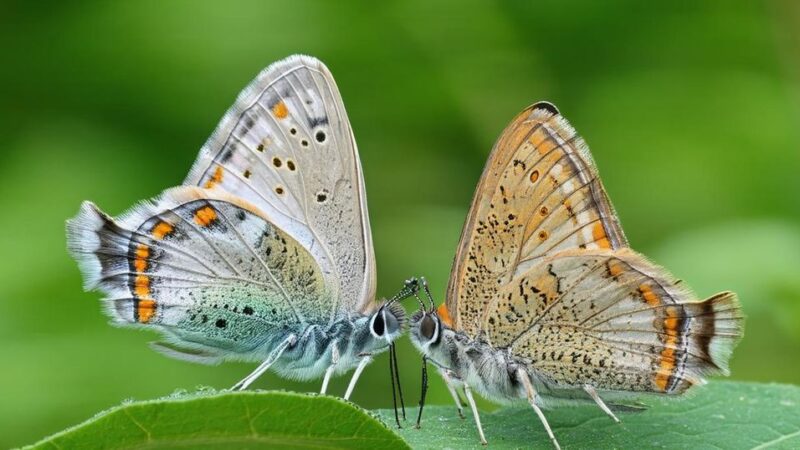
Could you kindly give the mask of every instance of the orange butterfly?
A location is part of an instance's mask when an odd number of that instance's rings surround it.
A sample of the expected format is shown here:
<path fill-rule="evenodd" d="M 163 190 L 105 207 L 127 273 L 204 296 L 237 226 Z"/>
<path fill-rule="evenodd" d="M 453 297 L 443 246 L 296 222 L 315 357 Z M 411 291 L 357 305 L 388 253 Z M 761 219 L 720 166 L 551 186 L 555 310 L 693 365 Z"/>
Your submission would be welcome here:
<path fill-rule="evenodd" d="M 482 443 L 486 442 L 471 390 L 499 403 L 525 398 L 537 414 L 556 448 L 558 444 L 540 407 L 592 400 L 611 418 L 618 419 L 600 397 L 613 400 L 629 397 L 633 393 L 681 394 L 709 374 L 728 373 L 727 361 L 742 332 L 742 317 L 735 293 L 723 292 L 702 301 L 665 270 L 630 249 L 586 144 L 552 104 L 542 101 L 521 112 L 505 130 L 492 151 L 476 191 L 455 258 L 445 303 L 435 310 L 423 308 L 412 317 L 410 337 L 415 346 L 438 368 L 461 411 L 456 388 L 462 388 L 471 406 Z"/>

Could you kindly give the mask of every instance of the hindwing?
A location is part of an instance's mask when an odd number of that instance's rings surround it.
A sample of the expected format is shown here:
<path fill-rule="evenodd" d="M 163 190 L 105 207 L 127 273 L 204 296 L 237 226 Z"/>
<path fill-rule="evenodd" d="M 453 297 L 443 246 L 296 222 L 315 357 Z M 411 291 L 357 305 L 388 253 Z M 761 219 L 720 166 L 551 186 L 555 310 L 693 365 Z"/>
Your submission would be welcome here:
<path fill-rule="evenodd" d="M 245 352 L 259 345 L 270 330 L 299 326 L 311 322 L 326 322 L 334 302 L 319 266 L 311 255 L 300 243 L 266 219 L 254 206 L 222 191 L 183 187 L 169 190 L 154 200 L 142 203 L 115 220 L 88 202 L 84 203 L 78 215 L 67 223 L 69 249 L 80 263 L 87 288 L 104 292 L 108 312 L 116 323 L 160 328 L 178 339 L 181 345 L 194 343 L 218 349 Z"/>

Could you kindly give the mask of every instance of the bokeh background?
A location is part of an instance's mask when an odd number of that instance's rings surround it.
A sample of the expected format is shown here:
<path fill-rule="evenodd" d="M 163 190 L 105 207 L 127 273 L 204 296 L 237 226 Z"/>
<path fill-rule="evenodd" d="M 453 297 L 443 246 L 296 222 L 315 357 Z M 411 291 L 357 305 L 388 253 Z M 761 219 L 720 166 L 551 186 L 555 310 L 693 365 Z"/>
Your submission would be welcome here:
<path fill-rule="evenodd" d="M 293 53 L 313 54 L 328 63 L 343 94 L 361 151 L 378 262 L 380 294 L 391 295 L 409 275 L 426 275 L 441 300 L 463 220 L 489 150 L 502 129 L 524 106 L 541 99 L 553 101 L 587 139 L 633 246 L 668 267 L 703 296 L 728 288 L 739 292 L 748 319 L 746 337 L 733 355 L 733 379 L 798 383 L 800 378 L 800 7 L 796 2 L 674 2 L 658 9 L 653 2 L 621 1 L 610 7 L 601 2 L 399 2 L 183 2 L 73 2 L 0 4 L 0 206 L 0 448 L 30 443 L 126 399 L 147 399 L 202 385 L 227 388 L 253 368 L 245 363 L 208 367 L 167 359 L 146 347 L 156 335 L 109 327 L 94 293 L 82 293 L 78 269 L 65 250 L 64 220 L 75 213 L 81 200 L 91 199 L 114 214 L 181 181 L 200 147 L 239 92 L 263 66 Z M 353 398 L 369 409 L 391 404 L 386 354 L 369 367 Z M 420 359 L 405 339 L 400 343 L 401 373 L 408 404 L 418 399 Z M 289 383 L 268 374 L 256 387 L 314 391 L 320 383 Z M 432 377 L 431 402 L 450 401 L 438 377 Z M 347 378 L 339 378 L 330 392 L 342 394 Z"/>

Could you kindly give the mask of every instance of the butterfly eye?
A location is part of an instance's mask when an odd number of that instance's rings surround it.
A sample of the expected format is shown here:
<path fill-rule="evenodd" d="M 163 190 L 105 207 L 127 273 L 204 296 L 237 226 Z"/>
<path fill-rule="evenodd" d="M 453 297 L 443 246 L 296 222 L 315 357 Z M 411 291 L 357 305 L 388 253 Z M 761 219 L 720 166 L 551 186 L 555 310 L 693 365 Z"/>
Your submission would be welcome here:
<path fill-rule="evenodd" d="M 420 325 L 420 335 L 428 341 L 433 341 L 437 339 L 439 334 L 438 330 L 439 326 L 438 321 L 431 316 L 426 314 L 422 319 Z"/>
<path fill-rule="evenodd" d="M 384 335 L 386 326 L 383 310 L 381 308 L 377 313 L 373 315 L 371 326 L 370 326 L 372 334 L 377 337 L 381 337 Z"/>

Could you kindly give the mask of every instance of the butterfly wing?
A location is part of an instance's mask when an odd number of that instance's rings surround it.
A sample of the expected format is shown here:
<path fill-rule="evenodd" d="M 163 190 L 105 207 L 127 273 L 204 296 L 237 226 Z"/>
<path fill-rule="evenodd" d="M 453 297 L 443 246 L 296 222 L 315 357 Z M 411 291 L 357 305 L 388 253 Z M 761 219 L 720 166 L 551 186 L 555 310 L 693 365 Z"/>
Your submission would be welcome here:
<path fill-rule="evenodd" d="M 326 320 L 333 300 L 320 269 L 314 258 L 300 243 L 276 226 L 253 205 L 223 191 L 181 187 L 166 191 L 159 198 L 139 204 L 116 221 L 86 201 L 77 216 L 68 222 L 67 229 L 69 249 L 80 265 L 87 289 L 99 290 L 105 294 L 106 310 L 116 324 L 160 328 L 179 348 L 175 355 L 213 358 L 217 355 L 244 355 L 264 345 L 286 327 Z"/>
<path fill-rule="evenodd" d="M 651 263 L 627 247 L 626 240 L 585 143 L 551 104 L 539 103 L 521 113 L 504 132 L 491 155 L 478 188 L 462 238 L 450 282 L 445 312 L 454 311 L 455 328 L 471 336 L 480 336 L 495 348 L 506 350 L 529 365 L 533 371 L 551 386 L 575 388 L 588 384 L 600 389 L 678 393 L 701 381 L 704 374 L 727 371 L 727 360 L 741 332 L 741 316 L 735 295 L 724 292 L 702 302 L 663 269 Z"/>
<path fill-rule="evenodd" d="M 667 272 L 628 248 L 616 251 L 597 249 L 565 251 L 546 258 L 499 289 L 486 315 L 484 326 L 487 340 L 496 348 L 508 348 L 513 355 L 526 361 L 535 372 L 552 386 L 576 387 L 588 384 L 600 389 L 679 393 L 702 381 L 704 374 L 727 373 L 727 361 L 736 342 L 740 337 L 742 319 L 735 295 L 729 292 L 721 293 L 701 302 Z"/>
<path fill-rule="evenodd" d="M 489 158 L 475 194 L 459 245 L 449 283 L 446 306 L 457 327 L 471 335 L 477 335 L 487 306 L 500 286 L 505 285 L 515 276 L 553 252 L 577 248 L 586 249 L 616 249 L 628 246 L 626 239 L 603 187 L 586 144 L 551 104 L 542 102 L 530 107 L 517 116 L 501 135 Z"/>
<path fill-rule="evenodd" d="M 318 262 L 337 299 L 331 314 L 362 311 L 371 307 L 375 293 L 375 262 L 362 171 L 354 138 L 338 89 L 328 69 L 318 60 L 305 56 L 292 56 L 268 67 L 244 90 L 203 147 L 184 184 L 221 188 L 248 201 L 267 214 L 275 224 L 303 245 Z"/>

